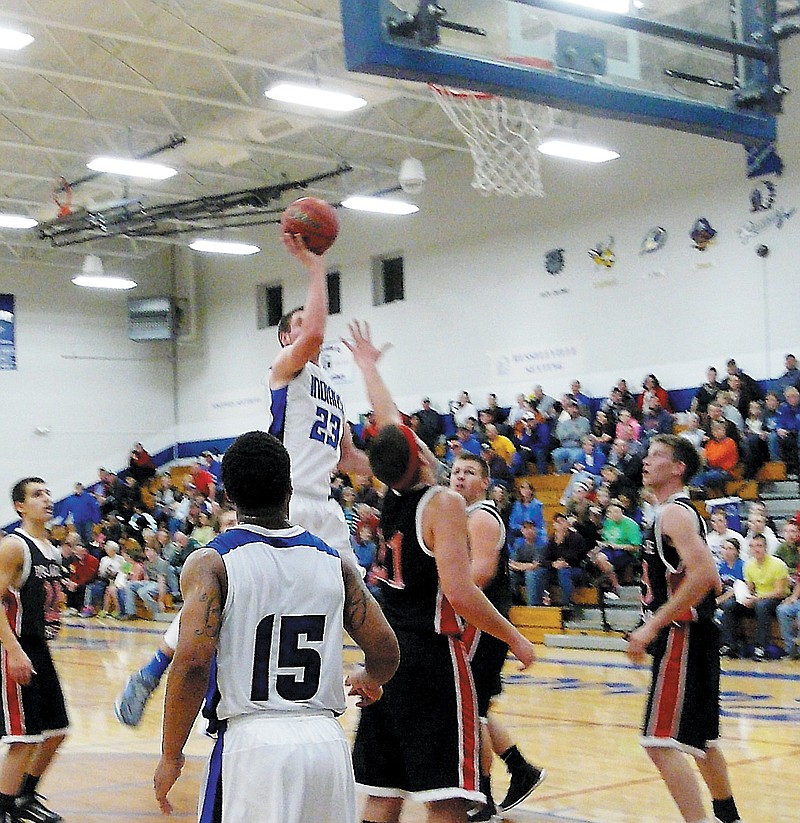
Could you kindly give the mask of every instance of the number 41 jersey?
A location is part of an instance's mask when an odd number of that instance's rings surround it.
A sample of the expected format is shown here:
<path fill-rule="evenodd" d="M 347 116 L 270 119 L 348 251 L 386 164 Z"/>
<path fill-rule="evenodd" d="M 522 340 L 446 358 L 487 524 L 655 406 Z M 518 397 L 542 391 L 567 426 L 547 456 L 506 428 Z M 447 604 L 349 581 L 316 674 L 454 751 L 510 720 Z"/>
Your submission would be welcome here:
<path fill-rule="evenodd" d="M 325 543 L 298 526 L 272 531 L 251 524 L 229 529 L 208 545 L 221 553 L 228 577 L 228 592 L 224 607 L 217 652 L 218 718 L 222 720 L 251 713 L 341 714 L 345 708 L 342 659 L 344 586 L 341 561 L 337 553 Z"/>
<path fill-rule="evenodd" d="M 308 362 L 286 387 L 270 390 L 270 422 L 268 431 L 283 443 L 291 457 L 291 469 L 294 492 L 327 499 L 330 493 L 330 478 L 340 460 L 340 445 L 346 423 L 344 406 L 337 392 L 329 385 L 326 375 L 318 365 Z"/>

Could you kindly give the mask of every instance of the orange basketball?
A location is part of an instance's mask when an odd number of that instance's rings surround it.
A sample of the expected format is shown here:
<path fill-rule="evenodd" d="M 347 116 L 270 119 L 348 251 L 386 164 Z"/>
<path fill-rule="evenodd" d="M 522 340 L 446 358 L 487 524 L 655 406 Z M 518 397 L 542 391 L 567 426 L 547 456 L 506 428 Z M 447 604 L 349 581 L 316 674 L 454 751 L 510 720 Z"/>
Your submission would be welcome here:
<path fill-rule="evenodd" d="M 308 249 L 316 254 L 321 255 L 332 246 L 337 236 L 339 228 L 338 218 L 335 210 L 329 203 L 314 197 L 303 197 L 290 204 L 285 210 L 281 218 L 281 227 L 284 232 L 301 235 Z"/>

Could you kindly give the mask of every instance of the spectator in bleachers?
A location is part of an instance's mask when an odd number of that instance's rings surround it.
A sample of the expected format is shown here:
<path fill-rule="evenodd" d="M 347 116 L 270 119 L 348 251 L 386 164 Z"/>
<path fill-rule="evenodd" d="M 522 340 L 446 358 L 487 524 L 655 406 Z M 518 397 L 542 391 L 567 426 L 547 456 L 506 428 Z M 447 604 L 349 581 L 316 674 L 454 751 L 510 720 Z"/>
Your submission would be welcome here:
<path fill-rule="evenodd" d="M 783 539 L 779 545 L 775 552 L 775 556 L 780 558 L 787 566 L 790 571 L 791 584 L 795 583 L 794 582 L 795 571 L 800 564 L 800 529 L 794 520 L 789 520 L 783 525 L 782 535 Z"/>
<path fill-rule="evenodd" d="M 732 473 L 736 466 L 739 458 L 737 446 L 733 439 L 727 436 L 726 425 L 721 421 L 715 421 L 711 428 L 712 438 L 706 444 L 701 456 L 704 462 L 702 469 L 691 481 L 692 486 L 699 487 L 704 489 L 711 487 L 724 493 L 725 484 L 732 479 Z"/>
<path fill-rule="evenodd" d="M 377 550 L 377 545 L 374 532 L 369 525 L 363 524 L 359 524 L 355 532 L 351 536 L 351 545 L 359 565 L 365 570 L 365 574 L 368 574 L 372 567 L 374 562 Z"/>
<path fill-rule="evenodd" d="M 451 411 L 456 428 L 466 426 L 467 420 L 470 418 L 478 419 L 478 412 L 475 405 L 471 402 L 468 391 L 462 391 L 455 402 Z"/>
<path fill-rule="evenodd" d="M 706 435 L 706 442 L 711 439 L 712 435 L 711 430 L 713 424 L 717 422 L 722 422 L 725 426 L 727 436 L 734 440 L 738 448 L 741 441 L 741 434 L 737 426 L 732 421 L 725 418 L 723 412 L 723 407 L 719 400 L 714 400 L 708 404 L 706 418 L 703 423 L 702 427 Z"/>
<path fill-rule="evenodd" d="M 80 482 L 75 482 L 74 493 L 65 499 L 63 512 L 65 521 L 71 519 L 76 531 L 82 539 L 85 546 L 92 542 L 94 526 L 100 522 L 101 518 L 100 509 L 94 496 L 86 491 Z"/>
<path fill-rule="evenodd" d="M 768 525 L 766 515 L 757 507 L 751 506 L 748 513 L 747 526 L 743 541 L 742 557 L 746 561 L 750 558 L 751 554 L 750 549 L 751 542 L 754 537 L 760 536 L 764 539 L 766 546 L 768 555 L 774 555 L 780 543 L 772 527 Z"/>
<path fill-rule="evenodd" d="M 114 493 L 115 503 L 114 510 L 126 520 L 133 516 L 137 507 L 144 510 L 144 504 L 140 487 L 138 483 L 133 476 L 128 475 L 121 486 L 115 487 Z"/>
<path fill-rule="evenodd" d="M 740 379 L 742 388 L 746 390 L 749 394 L 749 399 L 764 400 L 764 394 L 758 382 L 752 377 L 739 368 L 734 358 L 732 358 L 727 361 L 726 367 L 727 369 L 727 376 L 722 382 L 722 387 L 725 391 L 730 389 L 730 378 L 735 375 Z"/>
<path fill-rule="evenodd" d="M 162 555 L 172 568 L 179 579 L 183 566 L 191 553 L 201 547 L 198 543 L 181 531 L 177 530 L 169 544 L 162 551 Z"/>
<path fill-rule="evenodd" d="M 720 623 L 721 637 L 720 653 L 734 657 L 742 655 L 742 648 L 737 636 L 741 617 L 754 615 L 756 622 L 754 660 L 766 660 L 766 649 L 773 621 L 779 604 L 789 595 L 787 566 L 778 558 L 768 554 L 765 536 L 756 534 L 750 541 L 750 559 L 744 564 L 744 577 L 751 594 L 741 602 L 733 598 L 721 604 L 722 614 Z"/>
<path fill-rule="evenodd" d="M 596 443 L 602 450 L 605 456 L 608 454 L 616 434 L 616 425 L 615 418 L 606 411 L 599 409 L 596 413 L 591 426 L 591 435 Z"/>
<path fill-rule="evenodd" d="M 511 406 L 507 420 L 508 424 L 514 431 L 518 435 L 521 429 L 521 424 L 525 415 L 529 414 L 532 410 L 531 406 L 524 394 L 521 393 L 517 395 L 514 405 Z"/>
<path fill-rule="evenodd" d="M 358 517 L 354 506 L 356 494 L 352 487 L 343 487 L 341 496 L 340 503 L 351 537 L 356 531 L 358 521 Z"/>
<path fill-rule="evenodd" d="M 731 535 L 723 540 L 719 557 L 717 561 L 718 570 L 723 586 L 723 593 L 717 600 L 718 604 L 733 595 L 733 583 L 737 580 L 744 582 L 744 562 L 741 557 L 741 545 L 740 538 Z"/>
<path fill-rule="evenodd" d="M 739 375 L 730 375 L 728 379 L 728 392 L 730 404 L 736 408 L 743 419 L 747 417 L 749 406 L 752 401 L 760 402 L 763 398 L 756 397 L 748 384 L 743 383 Z"/>
<path fill-rule="evenodd" d="M 732 393 L 729 391 L 720 391 L 715 401 L 720 404 L 722 408 L 722 416 L 727 420 L 733 423 L 741 434 L 744 430 L 744 417 L 733 402 Z M 735 375 L 733 379 L 738 379 Z M 741 444 L 741 436 L 739 442 Z"/>
<path fill-rule="evenodd" d="M 462 454 L 466 452 L 462 445 L 461 441 L 457 434 L 453 434 L 448 437 L 446 442 L 447 446 L 445 454 L 444 462 L 448 469 L 451 468 L 456 459 Z"/>
<path fill-rule="evenodd" d="M 689 411 L 684 416 L 684 422 L 685 428 L 680 432 L 679 436 L 690 441 L 698 451 L 701 449 L 705 440 L 705 434 L 700 427 L 700 418 L 698 413 Z"/>
<path fill-rule="evenodd" d="M 195 463 L 190 467 L 191 483 L 192 488 L 209 500 L 214 501 L 216 498 L 216 484 L 213 476 L 204 466 L 199 463 Z"/>
<path fill-rule="evenodd" d="M 736 540 L 741 555 L 742 553 L 742 535 L 730 527 L 728 516 L 723 507 L 718 507 L 713 510 L 709 518 L 710 526 L 708 530 L 706 539 L 710 549 L 715 558 L 718 562 L 722 555 L 722 547 L 725 541 L 732 539 Z"/>
<path fill-rule="evenodd" d="M 636 443 L 640 440 L 641 434 L 641 424 L 628 409 L 622 409 L 619 414 L 615 427 L 615 439 L 620 439 Z"/>
<path fill-rule="evenodd" d="M 81 613 L 82 617 L 91 617 L 99 613 L 103 617 L 109 616 L 109 612 L 105 608 L 105 593 L 107 588 L 116 578 L 122 567 L 123 559 L 119 552 L 119 545 L 114 541 L 106 541 L 104 548 L 105 553 L 98 566 L 97 578 L 87 585 L 85 592 L 84 607 Z"/>
<path fill-rule="evenodd" d="M 67 614 L 77 615 L 84 606 L 87 585 L 93 582 L 97 577 L 99 562 L 95 557 L 89 554 L 84 544 L 80 539 L 74 541 L 72 549 L 73 553 L 69 576 L 63 582 L 66 595 Z"/>
<path fill-rule="evenodd" d="M 671 411 L 668 394 L 654 374 L 650 374 L 645 377 L 642 386 L 643 390 L 637 399 L 637 407 L 641 417 L 649 411 L 651 403 L 654 398 L 658 399 L 661 407 L 670 413 Z"/>
<path fill-rule="evenodd" d="M 480 455 L 480 442 L 473 432 L 466 426 L 459 426 L 456 431 L 456 435 L 460 443 L 463 450 L 476 455 Z"/>
<path fill-rule="evenodd" d="M 755 400 L 750 402 L 748 414 L 745 423 L 743 450 L 744 478 L 749 479 L 755 478 L 759 470 L 769 460 L 768 438 L 769 434 L 764 427 L 763 409 L 760 402 Z"/>
<path fill-rule="evenodd" d="M 487 395 L 487 407 L 483 410 L 490 414 L 492 423 L 497 426 L 502 426 L 506 424 L 508 419 L 508 413 L 505 409 L 498 405 L 497 395 L 494 392 Z"/>
<path fill-rule="evenodd" d="M 496 424 L 488 424 L 485 430 L 486 440 L 494 452 L 503 459 L 509 468 L 513 465 L 516 453 L 516 449 L 513 443 L 507 436 L 500 434 Z"/>
<path fill-rule="evenodd" d="M 153 546 L 146 546 L 145 550 L 144 579 L 130 581 L 125 591 L 125 614 L 129 619 L 136 617 L 136 597 L 140 598 L 148 609 L 153 615 L 165 611 L 165 599 L 167 591 L 167 576 L 170 570 L 169 564 L 158 552 Z"/>
<path fill-rule="evenodd" d="M 608 505 L 598 548 L 592 557 L 592 561 L 608 579 L 611 585 L 612 595 L 618 595 L 620 587 L 620 578 L 627 574 L 627 570 L 635 567 L 642 544 L 642 535 L 640 527 L 635 520 L 625 514 L 625 508 L 622 502 L 615 498 Z"/>
<path fill-rule="evenodd" d="M 556 582 L 561 590 L 561 606 L 570 609 L 574 587 L 588 579 L 585 567 L 587 561 L 588 549 L 585 542 L 579 533 L 571 527 L 566 515 L 559 512 L 554 515 L 552 522 L 552 533 L 543 552 L 538 566 L 532 573 L 533 592 L 528 594 L 529 605 L 543 605 L 544 591 Z"/>
<path fill-rule="evenodd" d="M 481 455 L 488 467 L 492 483 L 501 484 L 509 489 L 513 484 L 514 475 L 512 469 L 500 455 L 492 449 L 492 445 L 488 442 L 481 443 Z"/>
<path fill-rule="evenodd" d="M 778 414 L 780 403 L 780 398 L 775 392 L 767 392 L 764 403 L 763 418 L 763 425 L 764 429 L 767 433 L 767 443 L 769 454 L 770 461 L 776 461 L 780 460 L 777 431 L 778 423 Z"/>
<path fill-rule="evenodd" d="M 531 408 L 540 414 L 545 421 L 549 421 L 554 424 L 558 416 L 558 411 L 556 407 L 556 400 L 545 393 L 541 384 L 537 384 L 534 388 L 531 396 L 529 400 Z"/>
<path fill-rule="evenodd" d="M 800 565 L 794 567 L 795 574 L 791 594 L 778 605 L 776 612 L 785 652 L 791 660 L 800 660 Z"/>
<path fill-rule="evenodd" d="M 501 484 L 493 484 L 489 487 L 487 498 L 494 503 L 506 528 L 507 534 L 509 533 L 509 523 L 512 506 L 512 501 L 507 488 Z"/>
<path fill-rule="evenodd" d="M 590 434 L 581 440 L 582 455 L 573 465 L 572 469 L 573 473 L 560 501 L 562 506 L 570 500 L 576 487 L 579 483 L 587 486 L 590 491 L 599 486 L 602 481 L 601 474 L 602 469 L 606 462 L 606 457 L 603 451 Z"/>
<path fill-rule="evenodd" d="M 690 410 L 698 414 L 702 419 L 706 414 L 709 403 L 716 399 L 717 395 L 722 389 L 722 384 L 717 380 L 718 374 L 716 367 L 710 366 L 707 370 L 706 379 L 695 394 L 691 402 Z"/>
<path fill-rule="evenodd" d="M 620 393 L 620 399 L 623 406 L 633 412 L 637 410 L 637 404 L 636 400 L 628 387 L 626 379 L 620 378 L 617 382 L 616 386 Z"/>
<path fill-rule="evenodd" d="M 510 547 L 509 554 L 509 568 L 511 575 L 512 597 L 516 603 L 524 603 L 528 605 L 535 605 L 532 601 L 535 588 L 533 576 L 540 565 L 546 542 L 541 543 L 538 536 L 538 530 L 536 524 L 526 519 L 520 525 L 520 534 L 514 540 Z M 523 584 L 525 588 L 525 598 L 521 597 Z"/>
<path fill-rule="evenodd" d="M 776 422 L 777 426 L 776 431 L 778 438 L 778 449 L 781 458 L 786 465 L 787 476 L 798 477 L 798 433 L 800 429 L 800 390 L 790 385 L 784 390 L 785 402 L 779 406 Z"/>
<path fill-rule="evenodd" d="M 589 420 L 580 414 L 578 403 L 569 400 L 566 407 L 568 418 L 564 420 L 559 420 L 555 431 L 556 437 L 560 445 L 552 451 L 552 456 L 556 473 L 561 474 L 569 473 L 572 466 L 582 455 L 581 441 L 583 437 L 590 434 L 591 428 Z"/>
<path fill-rule="evenodd" d="M 522 523 L 528 520 L 536 526 L 537 540 L 540 547 L 544 546 L 547 540 L 547 535 L 544 520 L 544 511 L 542 502 L 536 498 L 534 489 L 529 481 L 523 480 L 519 485 L 516 492 L 516 498 L 511 506 L 507 521 L 508 529 L 508 536 L 507 543 L 510 548 L 514 542 L 521 534 Z"/>
<path fill-rule="evenodd" d="M 776 380 L 772 390 L 782 395 L 786 387 L 792 386 L 800 390 L 800 369 L 798 365 L 796 357 L 792 354 L 785 355 L 785 372 Z"/>
<path fill-rule="evenodd" d="M 600 409 L 614 424 L 623 408 L 628 408 L 630 412 L 634 410 L 631 407 L 623 403 L 621 390 L 616 385 L 611 389 L 608 397 L 601 402 Z"/>
<path fill-rule="evenodd" d="M 778 535 L 779 531 L 774 519 L 770 514 L 766 503 L 761 499 L 757 499 L 749 502 L 748 507 L 748 520 L 754 514 L 761 514 L 766 524 L 775 535 Z M 768 550 L 771 554 L 775 552 L 770 550 L 770 543 L 768 539 Z"/>
<path fill-rule="evenodd" d="M 567 399 L 578 404 L 580 415 L 591 420 L 591 399 L 585 394 L 582 391 L 580 380 L 575 379 L 571 381 L 570 390 L 566 395 Z"/>
<path fill-rule="evenodd" d="M 169 472 L 165 472 L 160 478 L 157 488 L 154 493 L 153 515 L 158 523 L 168 523 L 172 515 L 176 500 L 176 494 L 180 494 L 173 486 L 171 477 Z"/>
<path fill-rule="evenodd" d="M 533 463 L 538 474 L 546 474 L 550 450 L 551 426 L 538 412 L 528 411 L 522 421 L 522 428 L 518 438 L 517 458 L 514 467 L 516 473 L 522 475 L 532 472 L 529 464 Z"/>
<path fill-rule="evenodd" d="M 207 545 L 217 534 L 212 522 L 211 517 L 206 511 L 198 511 L 198 524 L 190 531 L 190 538 L 195 541 L 201 547 Z"/>
<path fill-rule="evenodd" d="M 126 619 L 127 588 L 131 583 L 143 580 L 145 576 L 144 566 L 141 560 L 141 548 L 135 539 L 126 537 L 120 545 L 120 553 L 122 557 L 122 562 L 119 573 L 112 583 L 107 587 L 104 602 L 104 609 L 119 619 Z"/>
<path fill-rule="evenodd" d="M 610 452 L 608 462 L 619 469 L 620 473 L 616 481 L 619 491 L 625 493 L 630 499 L 635 499 L 642 484 L 643 459 L 640 453 L 633 448 L 632 441 L 616 438 Z"/>
<path fill-rule="evenodd" d="M 151 456 L 141 443 L 135 443 L 129 455 L 128 472 L 136 481 L 139 486 L 146 485 L 149 481 L 156 473 L 156 468 Z"/>
<path fill-rule="evenodd" d="M 144 545 L 144 534 L 145 530 L 151 530 L 154 534 L 159 526 L 146 507 L 143 501 L 139 501 L 135 505 L 133 514 L 130 518 L 127 525 L 127 532 L 130 536 L 135 538 L 140 545 Z"/>
<path fill-rule="evenodd" d="M 661 406 L 660 400 L 658 396 L 654 396 L 650 401 L 648 405 L 648 411 L 642 415 L 641 440 L 645 449 L 647 449 L 652 438 L 658 434 L 671 434 L 673 429 L 673 417 L 671 413 Z"/>
<path fill-rule="evenodd" d="M 443 423 L 440 415 L 431 405 L 431 401 L 430 397 L 424 397 L 422 401 L 422 408 L 416 412 L 420 420 L 418 435 L 431 451 L 434 451 L 436 445 L 443 432 Z"/>

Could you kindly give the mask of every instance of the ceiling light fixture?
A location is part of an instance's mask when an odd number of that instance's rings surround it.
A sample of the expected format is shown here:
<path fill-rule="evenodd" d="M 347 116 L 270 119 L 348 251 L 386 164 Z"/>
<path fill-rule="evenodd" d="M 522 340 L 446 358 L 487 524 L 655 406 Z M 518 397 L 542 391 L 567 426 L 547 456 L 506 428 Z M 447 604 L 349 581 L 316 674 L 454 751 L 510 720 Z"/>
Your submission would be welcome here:
<path fill-rule="evenodd" d="M 550 139 L 541 143 L 538 147 L 539 152 L 546 155 L 592 163 L 602 163 L 619 158 L 619 152 L 576 142 L 557 139 Z"/>
<path fill-rule="evenodd" d="M 204 239 L 197 239 L 188 245 L 193 250 L 209 253 L 236 255 L 251 255 L 260 252 L 261 248 L 255 245 L 237 242 L 225 241 L 219 241 Z"/>
<path fill-rule="evenodd" d="M 4 228 L 19 229 L 26 229 L 31 228 L 37 225 L 38 221 L 32 218 L 20 215 L 8 214 L 0 213 L 0 227 Z"/>
<path fill-rule="evenodd" d="M 164 180 L 177 174 L 177 169 L 161 164 L 132 159 L 116 158 L 104 156 L 94 158 L 91 162 L 87 163 L 87 167 L 95 171 L 99 172 L 131 177 L 155 180 Z"/>
<path fill-rule="evenodd" d="M 266 97 L 273 100 L 339 112 L 348 112 L 356 110 L 367 105 L 367 101 L 363 98 L 348 94 L 329 91 L 314 86 L 306 86 L 290 83 L 279 83 L 268 89 L 265 93 Z"/>
<path fill-rule="evenodd" d="M 394 215 L 406 215 L 415 213 L 419 211 L 419 207 L 415 205 L 403 201 L 380 197 L 362 196 L 353 196 L 347 198 L 341 202 L 342 206 L 349 209 L 378 213 Z"/>
<path fill-rule="evenodd" d="M 84 260 L 81 274 L 72 279 L 72 283 L 78 286 L 86 288 L 117 290 L 128 290 L 134 288 L 138 285 L 134 280 L 124 277 L 105 274 L 102 259 L 95 255 L 87 255 Z"/>
<path fill-rule="evenodd" d="M 27 46 L 34 41 L 34 37 L 25 33 L 3 28 L 0 28 L 0 49 L 9 50 L 19 50 Z"/>

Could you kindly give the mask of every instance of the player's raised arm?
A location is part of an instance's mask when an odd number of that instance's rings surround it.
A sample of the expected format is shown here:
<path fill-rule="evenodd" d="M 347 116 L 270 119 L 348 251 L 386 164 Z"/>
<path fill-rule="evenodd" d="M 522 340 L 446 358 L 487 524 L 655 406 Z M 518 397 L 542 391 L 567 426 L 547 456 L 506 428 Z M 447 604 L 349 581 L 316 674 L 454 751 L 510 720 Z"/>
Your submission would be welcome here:
<path fill-rule="evenodd" d="M 300 236 L 283 233 L 282 243 L 289 253 L 305 267 L 309 279 L 305 302 L 302 309 L 290 315 L 288 329 L 279 329 L 279 339 L 283 348 L 273 363 L 269 381 L 271 389 L 278 388 L 289 383 L 308 361 L 317 358 L 324 339 L 328 311 L 327 300 L 327 279 L 324 258 L 308 250 Z"/>
<path fill-rule="evenodd" d="M 220 629 L 226 584 L 226 575 L 223 560 L 214 549 L 199 549 L 186 560 L 181 577 L 181 586 L 184 602 L 181 614 L 180 633 L 167 684 L 162 732 L 162 755 L 154 777 L 155 795 L 163 813 L 169 814 L 173 808 L 167 799 L 168 793 L 180 774 L 184 762 L 183 749 L 206 692 Z"/>
<path fill-rule="evenodd" d="M 350 635 L 364 652 L 365 658 L 364 667 L 353 670 L 345 682 L 350 688 L 349 694 L 361 696 L 358 706 L 365 706 L 379 699 L 382 693 L 382 686 L 391 679 L 399 666 L 400 654 L 397 639 L 377 603 L 366 587 L 359 573 L 348 563 L 342 563 L 342 570 L 345 586 L 344 627 Z"/>

